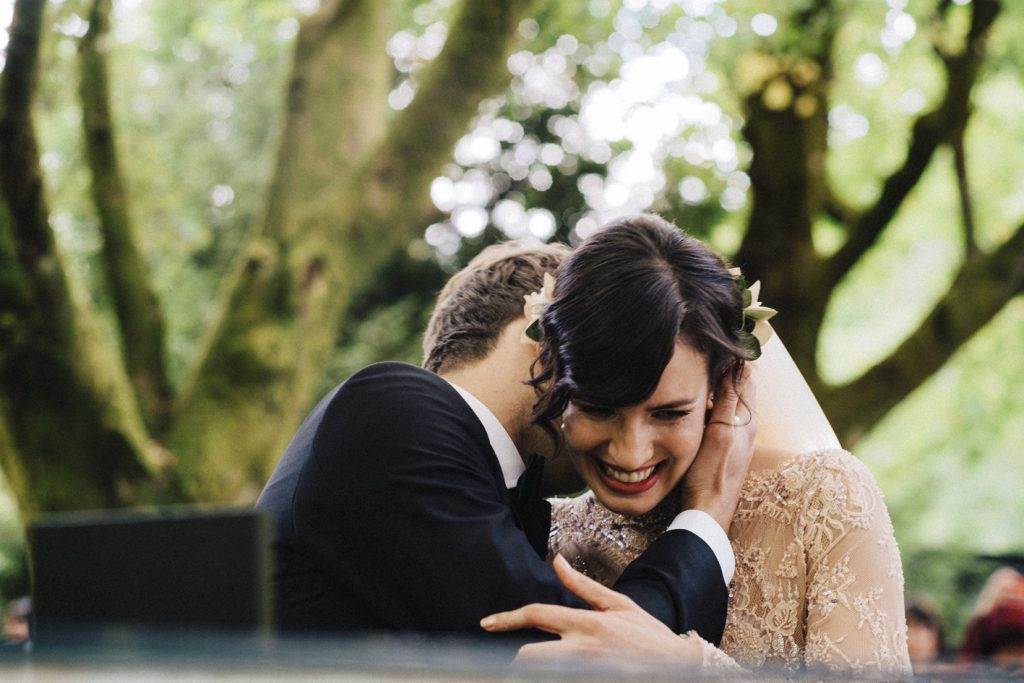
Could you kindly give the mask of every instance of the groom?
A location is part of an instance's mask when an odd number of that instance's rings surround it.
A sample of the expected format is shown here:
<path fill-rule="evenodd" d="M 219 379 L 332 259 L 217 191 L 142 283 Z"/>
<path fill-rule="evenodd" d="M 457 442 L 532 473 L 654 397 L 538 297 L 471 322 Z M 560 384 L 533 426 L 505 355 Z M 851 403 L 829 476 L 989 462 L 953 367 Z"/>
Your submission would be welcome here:
<path fill-rule="evenodd" d="M 564 245 L 526 246 L 512 243 L 488 248 L 444 287 L 425 335 L 425 369 L 401 363 L 379 363 L 361 370 L 328 394 L 311 412 L 285 451 L 256 505 L 274 516 L 277 530 L 275 586 L 278 627 L 290 631 L 407 631 L 481 634 L 480 618 L 535 602 L 583 608 L 587 606 L 565 587 L 545 560 L 551 510 L 539 494 L 540 452 L 550 455 L 552 440 L 529 421 L 535 393 L 526 384 L 537 346 L 523 342 L 525 294 L 541 289 L 544 273 L 553 273 L 569 251 Z M 626 569 L 614 588 L 678 634 L 693 629 L 712 643 L 721 639 L 734 560 L 726 534 L 750 456 L 717 444 L 703 444 L 691 470 L 704 484 L 690 496 L 689 505 L 664 535 Z"/>

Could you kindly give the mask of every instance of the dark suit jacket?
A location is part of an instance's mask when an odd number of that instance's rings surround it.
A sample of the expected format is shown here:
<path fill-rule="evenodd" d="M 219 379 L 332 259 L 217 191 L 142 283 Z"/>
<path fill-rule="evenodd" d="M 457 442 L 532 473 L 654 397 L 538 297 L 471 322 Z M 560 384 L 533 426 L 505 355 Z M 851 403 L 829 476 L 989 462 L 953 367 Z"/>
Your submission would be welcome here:
<path fill-rule="evenodd" d="M 274 516 L 277 528 L 275 585 L 277 623 L 282 630 L 386 630 L 480 634 L 479 620 L 486 615 L 536 602 L 582 607 L 581 601 L 565 589 L 543 557 L 532 548 L 512 511 L 500 468 L 481 421 L 451 385 L 433 373 L 403 363 L 381 363 L 365 368 L 328 394 L 310 414 L 289 445 L 256 505 Z M 711 642 L 719 642 L 724 625 L 727 591 L 718 562 L 708 545 L 689 531 L 668 531 L 627 568 L 615 587 L 679 634 L 693 628 Z"/>

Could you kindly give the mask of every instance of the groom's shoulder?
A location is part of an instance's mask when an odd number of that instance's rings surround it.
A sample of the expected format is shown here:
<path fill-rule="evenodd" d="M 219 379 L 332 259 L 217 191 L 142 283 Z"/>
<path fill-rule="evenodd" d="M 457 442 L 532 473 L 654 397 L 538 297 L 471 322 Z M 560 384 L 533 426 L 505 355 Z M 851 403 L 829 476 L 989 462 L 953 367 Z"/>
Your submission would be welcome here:
<path fill-rule="evenodd" d="M 363 459 L 363 466 L 372 468 L 385 463 L 392 465 L 408 456 L 420 459 L 427 453 L 444 454 L 487 452 L 487 435 L 478 418 L 458 392 L 442 377 L 412 365 L 398 362 L 382 362 L 364 368 L 339 385 L 327 400 L 317 424 L 312 449 L 316 460 L 323 460 L 325 454 L 371 452 L 379 457 Z M 328 460 L 336 460 L 332 454 Z"/>
<path fill-rule="evenodd" d="M 389 361 L 372 364 L 355 373 L 335 389 L 326 409 L 325 418 L 344 416 L 355 418 L 355 422 L 371 427 L 389 426 L 397 428 L 404 424 L 442 419 L 445 415 L 460 420 L 472 412 L 452 386 L 437 374 L 407 363 Z"/>
<path fill-rule="evenodd" d="M 433 383 L 437 382 L 444 383 L 443 379 L 434 373 L 412 364 L 399 361 L 383 361 L 368 365 L 352 375 L 346 382 L 388 378 L 400 378 L 407 381 Z"/>
<path fill-rule="evenodd" d="M 337 388 L 337 394 L 343 397 L 376 397 L 385 398 L 391 401 L 399 401 L 411 395 L 433 394 L 441 398 L 451 398 L 454 392 L 449 383 L 435 373 L 408 363 L 393 361 L 386 361 L 372 364 L 356 372 Z"/>

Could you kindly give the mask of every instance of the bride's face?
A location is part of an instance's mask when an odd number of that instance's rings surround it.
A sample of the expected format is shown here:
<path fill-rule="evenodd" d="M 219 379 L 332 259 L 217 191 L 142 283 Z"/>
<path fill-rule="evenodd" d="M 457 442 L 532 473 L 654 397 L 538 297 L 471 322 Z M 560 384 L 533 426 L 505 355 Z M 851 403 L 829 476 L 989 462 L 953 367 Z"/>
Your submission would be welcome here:
<path fill-rule="evenodd" d="M 702 439 L 706 412 L 709 408 L 709 390 L 707 364 L 703 354 L 679 340 L 654 392 L 642 404 L 613 409 L 572 400 L 564 414 L 564 432 L 575 467 L 602 504 L 613 511 L 628 515 L 638 515 L 650 511 L 674 489 L 694 459 Z"/>

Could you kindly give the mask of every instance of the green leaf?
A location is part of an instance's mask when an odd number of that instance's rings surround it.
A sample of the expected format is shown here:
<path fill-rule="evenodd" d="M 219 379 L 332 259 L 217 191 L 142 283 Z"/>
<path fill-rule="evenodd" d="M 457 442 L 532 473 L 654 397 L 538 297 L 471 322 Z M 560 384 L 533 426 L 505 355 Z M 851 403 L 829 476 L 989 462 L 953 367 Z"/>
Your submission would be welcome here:
<path fill-rule="evenodd" d="M 542 342 L 543 334 L 540 324 L 540 319 L 535 320 L 526 328 L 525 333 L 527 337 L 536 342 Z"/>
<path fill-rule="evenodd" d="M 760 344 L 756 337 L 748 332 L 746 332 L 741 336 L 740 345 L 752 354 L 751 360 L 755 360 L 760 357 L 761 353 L 762 353 Z"/>

